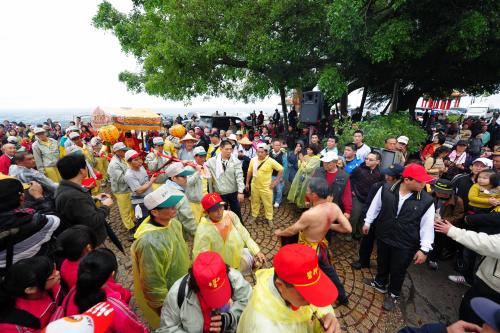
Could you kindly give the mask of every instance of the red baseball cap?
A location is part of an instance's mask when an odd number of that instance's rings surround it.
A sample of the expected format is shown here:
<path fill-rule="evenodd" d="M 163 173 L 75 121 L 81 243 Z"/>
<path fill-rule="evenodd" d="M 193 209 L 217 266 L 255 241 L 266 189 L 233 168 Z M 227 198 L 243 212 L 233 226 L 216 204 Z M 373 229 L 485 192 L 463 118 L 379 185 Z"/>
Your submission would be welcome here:
<path fill-rule="evenodd" d="M 231 285 L 227 273 L 227 267 L 221 256 L 217 253 L 212 251 L 207 251 L 199 254 L 196 258 L 193 263 L 192 271 L 197 284 L 200 290 L 200 296 L 208 306 L 215 309 L 220 308 L 229 302 L 231 295 Z"/>
<path fill-rule="evenodd" d="M 214 192 L 206 194 L 203 198 L 202 197 L 201 204 L 202 206 L 205 211 L 209 211 L 213 206 L 224 204 L 224 203 L 221 197 L 218 193 Z"/>
<path fill-rule="evenodd" d="M 281 248 L 276 255 L 273 260 L 275 272 L 280 279 L 288 283 L 293 285 L 296 289 L 306 301 L 315 306 L 322 307 L 330 305 L 338 298 L 338 290 L 327 275 L 318 267 L 318 258 L 316 252 L 311 248 L 307 246 L 299 244 L 290 244 Z"/>
<path fill-rule="evenodd" d="M 436 179 L 427 174 L 425 168 L 421 165 L 415 163 L 411 163 L 406 166 L 402 173 L 402 177 L 405 178 L 410 178 L 414 179 L 419 182 L 427 183 L 432 181 Z"/>

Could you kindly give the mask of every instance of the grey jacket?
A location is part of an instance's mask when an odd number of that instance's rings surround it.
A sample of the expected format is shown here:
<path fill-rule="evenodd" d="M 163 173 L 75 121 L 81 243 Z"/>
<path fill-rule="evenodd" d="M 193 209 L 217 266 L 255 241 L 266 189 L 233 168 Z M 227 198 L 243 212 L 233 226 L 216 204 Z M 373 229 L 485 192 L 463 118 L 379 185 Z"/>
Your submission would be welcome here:
<path fill-rule="evenodd" d="M 118 157 L 117 155 L 114 155 L 111 160 L 108 166 L 107 172 L 109 176 L 111 184 L 111 189 L 113 193 L 127 193 L 131 192 L 130 189 L 125 180 L 125 173 L 128 167 L 126 162 Z"/>
<path fill-rule="evenodd" d="M 184 301 L 179 309 L 178 304 L 178 293 L 182 278 L 174 283 L 170 289 L 163 305 L 161 312 L 160 328 L 155 332 L 160 333 L 198 333 L 203 331 L 203 326 L 204 322 L 197 295 L 186 286 L 185 296 Z M 230 268 L 228 275 L 233 291 L 231 304 L 229 313 L 233 318 L 234 325 L 223 332 L 236 332 L 237 324 L 242 313 L 247 304 L 252 292 L 252 287 L 237 270 Z"/>
<path fill-rule="evenodd" d="M 238 160 L 232 157 L 230 159 L 226 171 L 221 174 L 217 179 L 216 174 L 216 167 L 217 157 L 215 156 L 207 160 L 206 164 L 211 174 L 211 178 L 208 180 L 210 192 L 216 192 L 222 195 L 236 192 L 243 193 L 245 188 L 244 179 L 241 161 Z"/>
<path fill-rule="evenodd" d="M 184 189 L 176 183 L 170 180 L 167 180 L 166 184 L 162 186 L 167 186 L 173 194 L 177 195 L 181 195 L 185 197 L 176 204 L 177 211 L 176 219 L 182 224 L 184 236 L 189 235 L 193 238 L 196 232 L 197 224 L 193 214 L 188 198 L 186 197 Z"/>
<path fill-rule="evenodd" d="M 10 166 L 9 171 L 9 175 L 15 177 L 24 183 L 28 183 L 32 181 L 39 182 L 45 192 L 50 192 L 52 198 L 59 184 L 55 183 L 41 172 L 37 170 L 33 169 L 29 169 L 25 167 L 14 164 Z"/>
<path fill-rule="evenodd" d="M 40 172 L 44 172 L 44 167 L 55 167 L 58 161 L 60 156 L 59 145 L 57 141 L 49 137 L 50 144 L 48 146 L 40 143 L 38 139 L 33 143 L 32 148 L 33 156 L 34 156 L 37 168 Z"/>

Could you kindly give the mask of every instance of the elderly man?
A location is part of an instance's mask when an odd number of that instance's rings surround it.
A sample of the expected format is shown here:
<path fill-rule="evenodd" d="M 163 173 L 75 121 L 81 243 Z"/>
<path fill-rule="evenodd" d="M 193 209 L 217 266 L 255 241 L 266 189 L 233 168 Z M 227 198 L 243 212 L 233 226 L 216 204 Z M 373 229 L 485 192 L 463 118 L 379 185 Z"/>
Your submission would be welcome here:
<path fill-rule="evenodd" d="M 178 196 L 182 196 L 182 199 L 176 204 L 177 214 L 177 218 L 183 227 L 184 235 L 189 235 L 190 237 L 194 237 L 197 225 L 190 203 L 185 193 L 187 185 L 187 177 L 192 175 L 195 171 L 190 167 L 184 167 L 181 162 L 175 162 L 170 164 L 165 173 L 167 175 L 168 179 L 165 184 L 161 188 L 165 187 L 171 192 Z"/>
<path fill-rule="evenodd" d="M 150 171 L 155 173 L 158 172 L 157 177 L 153 185 L 152 189 L 154 190 L 165 184 L 168 176 L 159 172 L 165 170 L 165 165 L 168 160 L 164 151 L 164 141 L 162 137 L 154 137 L 153 140 L 153 147 L 147 155 L 145 159 L 145 162 L 149 170 Z"/>
<path fill-rule="evenodd" d="M 0 157 L 0 173 L 3 173 L 4 175 L 8 175 L 9 171 L 9 167 L 11 166 L 14 156 L 17 151 L 15 145 L 10 143 L 9 143 L 2 145 L 2 150 L 3 154 Z"/>
<path fill-rule="evenodd" d="M 232 155 L 233 149 L 231 143 L 227 141 L 223 141 L 220 145 L 220 152 L 218 155 L 211 158 L 206 163 L 211 175 L 208 183 L 210 192 L 216 192 L 220 194 L 225 202 L 229 204 L 229 208 L 242 220 L 240 204 L 244 199 L 244 194 L 243 194 L 245 187 L 242 167 L 242 163 Z"/>
<path fill-rule="evenodd" d="M 250 179 L 252 184 L 251 191 L 251 216 L 249 220 L 250 223 L 254 222 L 260 212 L 261 202 L 264 207 L 265 218 L 270 226 L 273 227 L 273 207 L 272 203 L 273 199 L 273 190 L 279 183 L 283 175 L 283 167 L 275 160 L 268 156 L 268 146 L 264 143 L 259 143 L 257 146 L 257 157 L 255 157 L 250 161 L 246 183 L 247 192 L 250 187 Z M 272 179 L 273 171 L 277 172 L 276 178 Z"/>
<path fill-rule="evenodd" d="M 127 147 L 123 142 L 118 142 L 111 147 L 114 154 L 109 164 L 107 170 L 111 186 L 111 190 L 116 199 L 122 221 L 126 228 L 130 230 L 134 228 L 135 221 L 134 212 L 131 201 L 131 191 L 126 181 L 125 176 L 128 166 L 125 160 L 125 152 L 131 149 Z"/>
<path fill-rule="evenodd" d="M 11 165 L 9 169 L 9 175 L 15 177 L 24 183 L 29 183 L 33 181 L 40 183 L 45 193 L 49 194 L 52 199 L 58 186 L 58 184 L 54 182 L 44 174 L 36 169 L 36 163 L 33 154 L 23 151 L 25 152 L 17 152 L 14 157 L 15 164 Z"/>
<path fill-rule="evenodd" d="M 333 152 L 328 152 L 321 160 L 323 163 L 323 168 L 318 168 L 312 177 L 318 177 L 327 180 L 329 187 L 329 194 L 333 202 L 340 206 L 346 217 L 349 218 L 352 210 L 352 199 L 351 184 L 349 180 L 349 175 L 344 170 L 337 168 L 337 163 L 339 158 L 337 154 Z"/>
<path fill-rule="evenodd" d="M 345 289 L 336 272 L 334 267 L 331 263 L 328 247 L 327 232 L 330 230 L 342 233 L 350 233 L 352 230 L 348 219 L 342 213 L 338 205 L 332 203 L 328 197 L 329 193 L 329 189 L 328 184 L 325 179 L 317 178 L 313 178 L 309 184 L 306 192 L 310 200 L 313 207 L 303 213 L 298 221 L 284 230 L 276 230 L 274 235 L 289 237 L 298 234 L 298 242 L 314 249 L 318 253 L 319 266 L 329 277 L 336 286 L 339 292 L 338 304 L 347 305 L 349 302 Z"/>
<path fill-rule="evenodd" d="M 394 157 L 393 164 L 404 165 L 405 163 L 405 158 L 402 152 L 398 150 L 397 149 L 397 144 L 398 146 L 397 139 L 394 137 L 390 137 L 385 139 L 384 144 L 384 149 L 394 153 Z"/>
<path fill-rule="evenodd" d="M 188 199 L 192 209 L 193 214 L 197 223 L 199 223 L 204 213 L 200 202 L 203 196 L 208 193 L 208 180 L 210 177 L 210 172 L 207 167 L 205 163 L 206 159 L 206 153 L 205 149 L 201 146 L 194 148 L 193 152 L 196 165 L 196 172 L 190 176 L 188 178 L 186 190 L 186 195 Z"/>
<path fill-rule="evenodd" d="M 145 319 L 152 328 L 158 328 L 160 324 L 160 314 L 168 291 L 177 280 L 188 273 L 190 262 L 188 248 L 183 236 L 181 223 L 175 218 L 177 213 L 176 205 L 183 200 L 183 196 L 170 191 L 165 185 L 144 197 L 144 204 L 149 212 L 149 219 L 145 220 L 138 228 L 135 234 L 136 239 L 131 247 L 132 263 L 134 282 L 135 296 L 138 304 L 144 314 Z"/>
<path fill-rule="evenodd" d="M 35 128 L 34 131 L 36 139 L 32 146 L 33 155 L 35 159 L 37 169 L 51 179 L 53 182 L 58 183 L 61 181 L 61 177 L 57 169 L 56 164 L 60 157 L 59 145 L 57 141 L 53 139 L 48 137 L 47 132 L 42 128 Z"/>
<path fill-rule="evenodd" d="M 408 158 L 408 154 L 407 147 L 409 142 L 409 138 L 406 136 L 399 136 L 397 139 L 397 143 L 396 147 L 397 151 L 401 153 L 403 156 L 405 162 Z"/>
<path fill-rule="evenodd" d="M 313 249 L 301 244 L 291 244 L 281 248 L 274 258 L 274 268 L 257 270 L 257 282 L 249 302 L 242 315 L 238 327 L 237 333 L 258 332 L 288 333 L 301 332 L 316 332 L 341 333 L 341 328 L 330 305 L 336 300 L 338 293 L 334 285 L 318 264 L 317 254 Z"/>
<path fill-rule="evenodd" d="M 188 133 L 183 137 L 180 141 L 183 146 L 180 150 L 178 154 L 179 159 L 187 161 L 194 161 L 194 154 L 193 150 L 195 145 L 198 141 L 197 139 Z"/>

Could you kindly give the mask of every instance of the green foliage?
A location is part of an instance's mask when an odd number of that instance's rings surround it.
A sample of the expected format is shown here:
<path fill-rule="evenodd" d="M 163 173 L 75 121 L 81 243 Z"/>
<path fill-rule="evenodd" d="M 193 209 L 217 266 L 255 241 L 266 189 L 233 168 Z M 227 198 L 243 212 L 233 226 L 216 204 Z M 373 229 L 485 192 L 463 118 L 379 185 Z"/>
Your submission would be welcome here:
<path fill-rule="evenodd" d="M 379 147 L 383 148 L 385 139 L 392 136 L 395 137 L 402 135 L 408 136 L 410 139 L 408 146 L 408 151 L 413 152 L 418 151 L 427 138 L 427 133 L 415 122 L 411 120 L 408 113 L 397 113 L 384 116 L 376 116 L 367 121 L 360 122 L 353 125 L 350 121 L 343 121 L 335 120 L 333 124 L 336 130 L 342 132 L 339 138 L 339 143 L 340 147 L 352 141 L 352 136 L 358 125 L 364 133 L 364 141 L 371 147 Z"/>
<path fill-rule="evenodd" d="M 324 94 L 328 100 L 332 103 L 337 100 L 348 90 L 346 82 L 344 78 L 337 68 L 333 67 L 329 67 L 324 70 L 319 78 L 318 85 L 320 89 Z"/>
<path fill-rule="evenodd" d="M 450 123 L 452 123 L 457 122 L 460 118 L 461 116 L 457 114 L 451 114 L 453 115 L 448 115 L 447 118 Z"/>

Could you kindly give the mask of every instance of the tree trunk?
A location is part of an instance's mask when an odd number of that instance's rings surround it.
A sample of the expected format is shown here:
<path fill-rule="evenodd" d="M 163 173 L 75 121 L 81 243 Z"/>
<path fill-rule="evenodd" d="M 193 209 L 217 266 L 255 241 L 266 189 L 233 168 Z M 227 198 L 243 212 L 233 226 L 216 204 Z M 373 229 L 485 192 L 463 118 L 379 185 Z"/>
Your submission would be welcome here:
<path fill-rule="evenodd" d="M 367 95 L 367 91 L 368 91 L 367 87 L 365 86 L 363 90 L 363 92 L 361 102 L 359 108 L 362 115 L 363 113 L 363 111 Z"/>
<path fill-rule="evenodd" d="M 399 100 L 400 110 L 404 110 L 408 109 L 412 119 L 416 119 L 415 116 L 415 110 L 416 104 L 421 95 L 421 91 L 419 89 L 413 88 L 405 94 L 401 96 L 401 99 Z"/>
<path fill-rule="evenodd" d="M 383 115 L 385 115 L 388 109 L 391 104 L 391 101 L 393 100 L 389 100 L 389 101 L 386 105 L 383 110 L 380 114 Z"/>
<path fill-rule="evenodd" d="M 341 115 L 346 116 L 347 114 L 348 95 L 347 93 L 346 93 L 342 95 L 340 102 L 340 109 Z"/>
<path fill-rule="evenodd" d="M 390 113 L 394 113 L 398 111 L 398 98 L 399 84 L 399 80 L 395 80 L 393 88 L 393 91 L 391 100 L 391 104 Z"/>
<path fill-rule="evenodd" d="M 286 92 L 285 87 L 284 85 L 280 85 L 279 88 L 280 96 L 281 100 L 282 110 L 284 118 L 284 133 L 285 139 L 287 138 L 288 128 L 287 106 L 286 103 Z"/>

